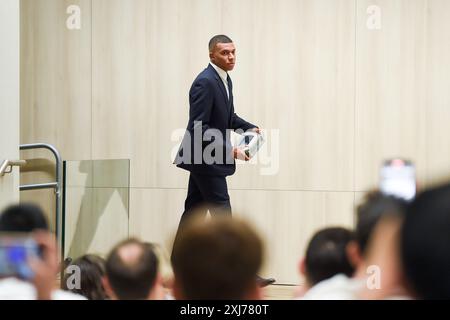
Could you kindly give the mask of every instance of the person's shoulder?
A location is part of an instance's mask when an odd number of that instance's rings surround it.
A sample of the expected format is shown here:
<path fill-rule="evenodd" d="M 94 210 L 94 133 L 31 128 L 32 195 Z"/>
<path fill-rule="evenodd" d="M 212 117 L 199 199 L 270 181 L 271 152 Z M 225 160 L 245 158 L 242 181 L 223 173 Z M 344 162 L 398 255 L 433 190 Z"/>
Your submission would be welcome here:
<path fill-rule="evenodd" d="M 203 71 L 199 73 L 194 82 L 205 82 L 203 83 L 212 82 L 215 78 L 215 72 L 213 68 L 209 65 Z"/>
<path fill-rule="evenodd" d="M 192 85 L 191 90 L 195 90 L 193 91 L 205 89 L 210 89 L 213 87 L 215 79 L 210 76 L 206 74 L 201 74 L 197 76 Z"/>
<path fill-rule="evenodd" d="M 36 295 L 35 289 L 30 283 L 14 278 L 6 278 L 0 280 L 0 300 L 34 300 Z"/>
<path fill-rule="evenodd" d="M 36 300 L 36 290 L 34 286 L 30 283 L 16 278 L 6 278 L 0 280 L 0 300 Z M 57 289 L 52 292 L 52 300 L 88 300 L 83 296 L 70 292 Z"/>

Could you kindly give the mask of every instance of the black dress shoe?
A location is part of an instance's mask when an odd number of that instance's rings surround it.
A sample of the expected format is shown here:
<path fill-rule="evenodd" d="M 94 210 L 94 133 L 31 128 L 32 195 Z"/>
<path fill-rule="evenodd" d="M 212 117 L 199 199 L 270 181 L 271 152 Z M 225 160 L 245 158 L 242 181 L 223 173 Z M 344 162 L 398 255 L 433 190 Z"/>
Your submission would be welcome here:
<path fill-rule="evenodd" d="M 258 283 L 260 287 L 265 287 L 272 284 L 276 282 L 277 281 L 273 278 L 263 278 L 259 276 L 257 276 L 257 283 Z"/>

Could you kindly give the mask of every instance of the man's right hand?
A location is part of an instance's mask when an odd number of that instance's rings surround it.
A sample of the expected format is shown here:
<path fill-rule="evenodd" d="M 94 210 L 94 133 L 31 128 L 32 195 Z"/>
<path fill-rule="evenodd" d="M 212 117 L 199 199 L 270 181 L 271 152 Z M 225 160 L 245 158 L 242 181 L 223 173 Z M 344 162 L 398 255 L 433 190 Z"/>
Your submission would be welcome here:
<path fill-rule="evenodd" d="M 233 148 L 233 153 L 234 159 L 240 159 L 238 160 L 248 161 L 250 160 L 249 156 L 247 156 L 244 150 L 239 148 L 235 148 L 237 147 Z"/>

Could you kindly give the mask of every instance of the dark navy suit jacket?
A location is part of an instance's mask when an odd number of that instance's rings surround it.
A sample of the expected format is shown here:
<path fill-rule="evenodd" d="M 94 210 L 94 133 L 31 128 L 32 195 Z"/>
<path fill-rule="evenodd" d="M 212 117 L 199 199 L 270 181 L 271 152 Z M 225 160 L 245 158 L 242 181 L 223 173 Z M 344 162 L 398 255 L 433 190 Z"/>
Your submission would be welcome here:
<path fill-rule="evenodd" d="M 189 93 L 190 110 L 189 115 L 189 120 L 185 135 L 175 160 L 176 165 L 191 172 L 200 174 L 225 176 L 232 175 L 235 171 L 235 164 L 232 153 L 232 147 L 230 141 L 230 132 L 226 129 L 231 129 L 235 130 L 240 129 L 244 131 L 257 127 L 236 115 L 234 109 L 231 79 L 228 77 L 229 98 L 228 99 L 226 89 L 219 75 L 210 64 L 206 69 L 197 76 L 193 83 Z M 194 128 L 198 132 L 209 137 L 208 132 L 209 129 L 215 129 L 215 132 L 220 132 L 222 137 L 218 142 L 216 138 L 217 135 L 212 135 L 211 141 L 194 140 Z M 213 150 L 212 145 L 213 142 L 215 147 L 220 146 L 222 152 L 221 156 L 214 157 L 214 161 L 204 159 L 203 152 L 209 145 L 208 151 Z M 215 156 L 215 152 L 211 153 Z"/>

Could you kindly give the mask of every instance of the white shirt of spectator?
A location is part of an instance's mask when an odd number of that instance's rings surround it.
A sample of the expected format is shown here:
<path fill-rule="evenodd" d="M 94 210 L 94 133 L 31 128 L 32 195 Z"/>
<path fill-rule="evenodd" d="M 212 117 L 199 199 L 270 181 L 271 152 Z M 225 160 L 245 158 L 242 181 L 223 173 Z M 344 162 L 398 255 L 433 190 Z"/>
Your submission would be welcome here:
<path fill-rule="evenodd" d="M 37 295 L 35 287 L 31 283 L 15 278 L 5 278 L 0 280 L 0 300 L 37 300 Z M 57 289 L 52 292 L 52 300 L 88 300 L 83 296 L 70 292 Z"/>
<path fill-rule="evenodd" d="M 338 274 L 326 280 L 320 282 L 307 291 L 305 295 L 300 300 L 358 300 L 358 292 L 361 290 L 365 283 L 357 279 L 350 278 L 343 274 Z"/>

